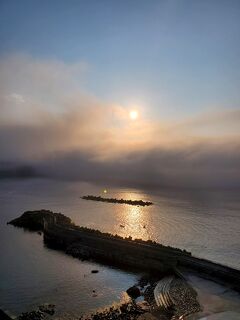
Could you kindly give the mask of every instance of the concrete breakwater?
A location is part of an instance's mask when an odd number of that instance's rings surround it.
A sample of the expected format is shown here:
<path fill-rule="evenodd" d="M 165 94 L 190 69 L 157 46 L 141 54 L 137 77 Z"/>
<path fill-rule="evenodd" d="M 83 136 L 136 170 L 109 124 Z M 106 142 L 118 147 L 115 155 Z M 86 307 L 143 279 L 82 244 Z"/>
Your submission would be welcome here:
<path fill-rule="evenodd" d="M 149 206 L 153 204 L 153 203 L 149 201 L 137 200 L 128 200 L 112 198 L 106 198 L 99 196 L 88 195 L 86 196 L 80 197 L 85 200 L 97 201 L 111 203 L 126 204 L 138 206 Z"/>
<path fill-rule="evenodd" d="M 150 241 L 144 241 L 140 239 L 124 238 L 95 230 L 77 226 L 73 224 L 69 218 L 59 213 L 54 213 L 47 210 L 41 210 L 39 211 L 30 211 L 26 212 L 20 217 L 9 222 L 12 225 L 32 230 L 41 230 L 44 234 L 44 240 L 47 245 L 64 251 L 68 254 L 81 259 L 93 259 L 97 261 L 112 265 L 131 267 L 149 272 L 169 272 L 176 273 L 182 268 L 202 274 L 202 275 L 220 282 L 229 284 L 235 289 L 240 291 L 240 271 L 229 267 L 220 265 L 207 260 L 201 259 L 194 257 L 187 251 L 169 247 Z"/>

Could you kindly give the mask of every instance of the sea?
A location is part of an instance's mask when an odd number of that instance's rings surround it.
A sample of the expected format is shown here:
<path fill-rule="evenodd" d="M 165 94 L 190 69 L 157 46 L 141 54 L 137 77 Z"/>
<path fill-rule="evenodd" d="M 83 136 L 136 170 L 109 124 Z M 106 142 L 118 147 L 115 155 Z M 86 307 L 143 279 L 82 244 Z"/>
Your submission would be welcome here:
<path fill-rule="evenodd" d="M 51 303 L 56 305 L 57 312 L 54 318 L 69 319 L 78 318 L 83 314 L 93 312 L 98 309 L 126 299 L 126 290 L 136 282 L 141 275 L 132 271 L 120 270 L 88 261 L 81 261 L 56 250 L 50 249 L 44 246 L 42 235 L 7 225 L 8 221 L 21 215 L 26 210 L 47 209 L 65 214 L 71 218 L 75 224 L 92 228 L 126 237 L 150 239 L 163 244 L 191 251 L 192 255 L 208 259 L 240 270 L 240 191 L 235 189 L 220 190 L 212 189 L 187 189 L 159 188 L 146 190 L 133 188 L 119 187 L 84 182 L 51 180 L 45 179 L 18 180 L 1 180 L 0 186 L 0 308 L 15 316 L 22 312 L 29 311 L 44 303 Z M 125 204 L 114 204 L 82 200 L 81 196 L 90 194 L 116 198 L 150 201 L 154 204 L 148 207 L 133 206 Z M 98 273 L 90 273 L 94 269 L 98 269 Z"/>

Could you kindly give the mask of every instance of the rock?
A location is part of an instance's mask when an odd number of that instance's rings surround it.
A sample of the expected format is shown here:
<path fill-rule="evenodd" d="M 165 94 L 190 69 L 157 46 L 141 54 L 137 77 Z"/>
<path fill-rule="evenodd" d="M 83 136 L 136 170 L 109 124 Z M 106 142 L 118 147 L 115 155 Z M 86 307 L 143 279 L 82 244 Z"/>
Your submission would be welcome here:
<path fill-rule="evenodd" d="M 154 294 L 153 290 L 154 292 L 154 287 L 150 285 L 148 286 L 147 287 L 144 292 L 144 297 L 147 302 L 152 302 L 150 301 L 154 300 Z"/>
<path fill-rule="evenodd" d="M 100 271 L 96 269 L 95 269 L 90 272 L 92 273 L 98 273 Z"/>
<path fill-rule="evenodd" d="M 148 312 L 146 313 L 145 313 L 141 315 L 136 319 L 138 320 L 158 320 L 158 318 L 157 318 L 150 313 Z"/>
<path fill-rule="evenodd" d="M 46 223 L 55 223 L 63 225 L 71 225 L 72 223 L 70 218 L 60 213 L 55 213 L 49 210 L 45 210 L 41 210 L 27 211 L 25 212 L 19 217 L 7 223 L 17 227 L 20 227 L 34 231 L 43 231 L 45 222 Z"/>
<path fill-rule="evenodd" d="M 3 320 L 12 320 L 12 318 L 7 315 L 1 308 L 0 311 L 0 319 Z"/>
<path fill-rule="evenodd" d="M 142 301 L 137 303 L 137 307 L 139 307 L 142 311 L 146 312 L 150 310 L 150 306 L 148 302 L 146 301 Z"/>
<path fill-rule="evenodd" d="M 37 308 L 40 310 L 36 310 L 29 312 L 22 313 L 17 319 L 20 320 L 42 320 L 46 318 L 48 314 L 49 315 L 52 316 L 55 312 L 54 307 L 55 309 L 55 305 L 51 304 L 43 304 L 45 305 L 41 305 Z M 1 316 L 0 318 L 1 320 Z"/>
<path fill-rule="evenodd" d="M 114 306 L 108 308 L 103 311 L 100 311 L 93 314 L 88 315 L 87 317 L 83 317 L 82 319 L 95 320 L 137 320 L 138 317 L 145 312 L 135 302 L 131 301 L 132 302 L 125 303 L 118 306 Z"/>
<path fill-rule="evenodd" d="M 131 287 L 126 291 L 129 296 L 134 299 L 138 298 L 141 294 L 141 293 L 138 287 L 136 286 L 132 286 L 134 287 Z"/>
<path fill-rule="evenodd" d="M 46 313 L 50 315 L 53 315 L 55 312 L 54 307 L 55 309 L 55 305 L 53 304 L 46 304 L 39 306 L 39 310 L 44 313 Z"/>
<path fill-rule="evenodd" d="M 126 313 L 128 310 L 128 305 L 126 304 L 124 304 L 120 306 L 120 309 L 121 313 Z"/>
<path fill-rule="evenodd" d="M 143 276 L 138 280 L 138 285 L 142 288 L 144 288 L 147 284 L 148 286 L 149 280 L 149 276 L 145 276 L 147 275 Z"/>
<path fill-rule="evenodd" d="M 46 316 L 45 314 L 40 311 L 32 311 L 30 312 L 22 313 L 18 318 L 18 320 L 41 320 L 45 318 Z"/>

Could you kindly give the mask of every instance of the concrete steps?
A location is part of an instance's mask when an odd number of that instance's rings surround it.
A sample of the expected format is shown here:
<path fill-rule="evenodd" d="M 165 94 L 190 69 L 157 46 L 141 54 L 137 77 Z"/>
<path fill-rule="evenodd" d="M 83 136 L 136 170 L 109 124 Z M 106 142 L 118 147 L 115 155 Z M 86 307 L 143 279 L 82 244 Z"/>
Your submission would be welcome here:
<path fill-rule="evenodd" d="M 171 284 L 174 279 L 174 277 L 170 276 L 172 277 L 167 277 L 159 281 L 157 285 L 154 290 L 154 296 L 156 303 L 159 307 L 163 307 L 164 309 L 168 309 L 171 305 L 172 307 L 173 302 L 170 295 L 170 288 Z"/>

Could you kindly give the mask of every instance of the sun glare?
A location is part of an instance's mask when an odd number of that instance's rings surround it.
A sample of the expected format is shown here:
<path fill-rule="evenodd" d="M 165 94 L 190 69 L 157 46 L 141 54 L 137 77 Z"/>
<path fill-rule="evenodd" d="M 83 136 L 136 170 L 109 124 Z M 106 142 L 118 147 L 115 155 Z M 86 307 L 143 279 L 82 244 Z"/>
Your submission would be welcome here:
<path fill-rule="evenodd" d="M 138 117 L 139 116 L 137 111 L 136 110 L 132 110 L 129 112 L 129 116 L 131 120 L 136 120 Z"/>

